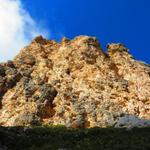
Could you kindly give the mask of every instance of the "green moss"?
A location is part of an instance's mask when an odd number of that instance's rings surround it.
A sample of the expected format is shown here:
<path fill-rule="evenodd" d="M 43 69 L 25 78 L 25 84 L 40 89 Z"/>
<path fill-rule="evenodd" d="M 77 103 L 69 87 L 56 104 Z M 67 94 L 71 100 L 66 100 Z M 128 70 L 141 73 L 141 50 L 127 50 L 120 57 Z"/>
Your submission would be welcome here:
<path fill-rule="evenodd" d="M 80 129 L 68 129 L 63 126 L 45 126 L 43 127 L 35 127 L 31 128 L 15 127 L 10 128 L 2 127 L 0 129 L 0 141 L 1 145 L 5 145 L 8 149 L 13 150 L 56 150 L 60 149 L 69 150 L 78 150 L 82 149 L 91 150 L 146 150 L 150 149 L 150 128 L 145 128 L 137 129 L 137 128 L 130 130 L 122 129 L 106 128 L 102 128 Z"/>

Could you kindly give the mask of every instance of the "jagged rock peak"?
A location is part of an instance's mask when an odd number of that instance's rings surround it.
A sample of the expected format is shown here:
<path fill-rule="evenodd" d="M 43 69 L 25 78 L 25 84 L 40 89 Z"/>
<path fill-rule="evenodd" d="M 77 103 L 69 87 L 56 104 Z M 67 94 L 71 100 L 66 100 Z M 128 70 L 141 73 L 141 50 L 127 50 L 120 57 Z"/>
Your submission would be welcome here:
<path fill-rule="evenodd" d="M 53 40 L 45 40 L 42 36 L 38 36 L 27 46 L 21 50 L 14 60 L 1 64 L 0 65 L 0 100 L 1 104 L 0 111 L 0 125 L 4 126 L 37 125 L 53 125 L 62 124 L 68 127 L 72 127 L 76 128 L 83 127 L 96 127 L 94 126 L 105 127 L 112 126 L 119 127 L 150 126 L 150 74 L 150 67 L 133 59 L 128 50 L 123 44 L 109 44 L 107 54 L 103 51 L 98 40 L 94 37 L 88 36 L 78 36 L 71 40 L 64 37 L 59 43 Z"/>
<path fill-rule="evenodd" d="M 124 52 L 129 52 L 129 51 L 125 46 L 125 45 L 121 43 L 116 43 L 118 44 L 114 43 L 110 43 L 112 44 L 108 44 L 107 47 L 109 52 L 112 51 L 117 52 L 117 51 L 122 52 L 126 51 Z"/>
<path fill-rule="evenodd" d="M 63 37 L 61 41 L 63 43 L 68 43 L 70 40 L 68 38 L 64 37 Z"/>
<path fill-rule="evenodd" d="M 109 44 L 107 45 L 108 53 L 110 57 L 115 57 L 115 56 L 119 57 L 119 56 L 123 58 L 126 57 L 130 58 L 130 59 L 134 57 L 129 53 L 129 49 L 128 48 L 127 49 L 125 45 L 121 43 L 116 43 L 118 44 L 114 43 Z"/>
<path fill-rule="evenodd" d="M 77 44 L 84 43 L 88 43 L 88 44 L 100 46 L 99 42 L 96 37 L 86 36 L 82 36 L 84 35 L 75 37 L 73 41 L 76 41 L 74 42 L 78 41 L 79 43 Z"/>
<path fill-rule="evenodd" d="M 47 40 L 41 36 L 37 36 L 32 42 L 33 43 L 46 44 L 47 44 Z"/>

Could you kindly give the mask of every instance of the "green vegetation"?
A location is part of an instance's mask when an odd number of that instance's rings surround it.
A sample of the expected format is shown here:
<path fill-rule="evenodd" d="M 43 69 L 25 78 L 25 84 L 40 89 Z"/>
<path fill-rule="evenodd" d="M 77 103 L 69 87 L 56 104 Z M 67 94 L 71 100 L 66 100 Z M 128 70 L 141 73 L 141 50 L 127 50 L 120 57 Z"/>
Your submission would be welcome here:
<path fill-rule="evenodd" d="M 8 128 L 4 127 L 0 127 L 0 142 L 2 146 L 6 146 L 8 150 L 149 150 L 150 148 L 150 128 L 135 128 L 131 130 L 122 129 L 106 128 L 102 128 L 80 129 L 68 129 L 62 126 L 50 127 L 46 126 L 44 127 L 35 127 L 31 128 L 15 127 Z"/>

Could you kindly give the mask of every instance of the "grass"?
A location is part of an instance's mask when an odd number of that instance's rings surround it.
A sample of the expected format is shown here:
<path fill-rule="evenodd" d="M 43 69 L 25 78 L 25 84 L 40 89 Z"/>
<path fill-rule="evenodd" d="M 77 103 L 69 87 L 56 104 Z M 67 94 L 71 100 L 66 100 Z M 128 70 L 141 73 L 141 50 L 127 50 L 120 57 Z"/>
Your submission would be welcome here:
<path fill-rule="evenodd" d="M 43 127 L 35 127 L 31 128 L 15 127 L 7 128 L 9 127 L 0 127 L 0 141 L 1 145 L 6 146 L 8 150 L 149 150 L 150 148 L 150 128 L 135 128 L 131 130 L 122 129 L 108 128 L 102 128 L 80 129 L 68 129 L 62 126 L 58 126 L 50 127 L 47 126 Z"/>

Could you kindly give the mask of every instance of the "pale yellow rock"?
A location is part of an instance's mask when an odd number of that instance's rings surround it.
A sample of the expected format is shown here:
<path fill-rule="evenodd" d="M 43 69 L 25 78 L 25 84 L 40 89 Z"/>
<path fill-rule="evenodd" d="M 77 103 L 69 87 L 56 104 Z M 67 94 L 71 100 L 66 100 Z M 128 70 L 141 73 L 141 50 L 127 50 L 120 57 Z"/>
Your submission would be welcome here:
<path fill-rule="evenodd" d="M 31 44 L 22 49 L 12 62 L 6 63 L 0 65 L 0 98 L 1 102 L 0 117 L 0 125 L 4 126 L 29 125 L 33 125 L 48 124 L 53 125 L 62 124 L 67 126 L 76 128 L 83 127 L 92 127 L 96 126 L 103 127 L 113 126 L 117 127 L 150 126 L 149 119 L 150 121 L 150 66 L 135 60 L 123 44 L 109 44 L 107 53 L 103 52 L 98 41 L 95 37 L 83 36 L 79 36 L 71 40 L 65 38 L 59 43 L 53 40 L 47 40 L 40 36 L 32 40 Z"/>

